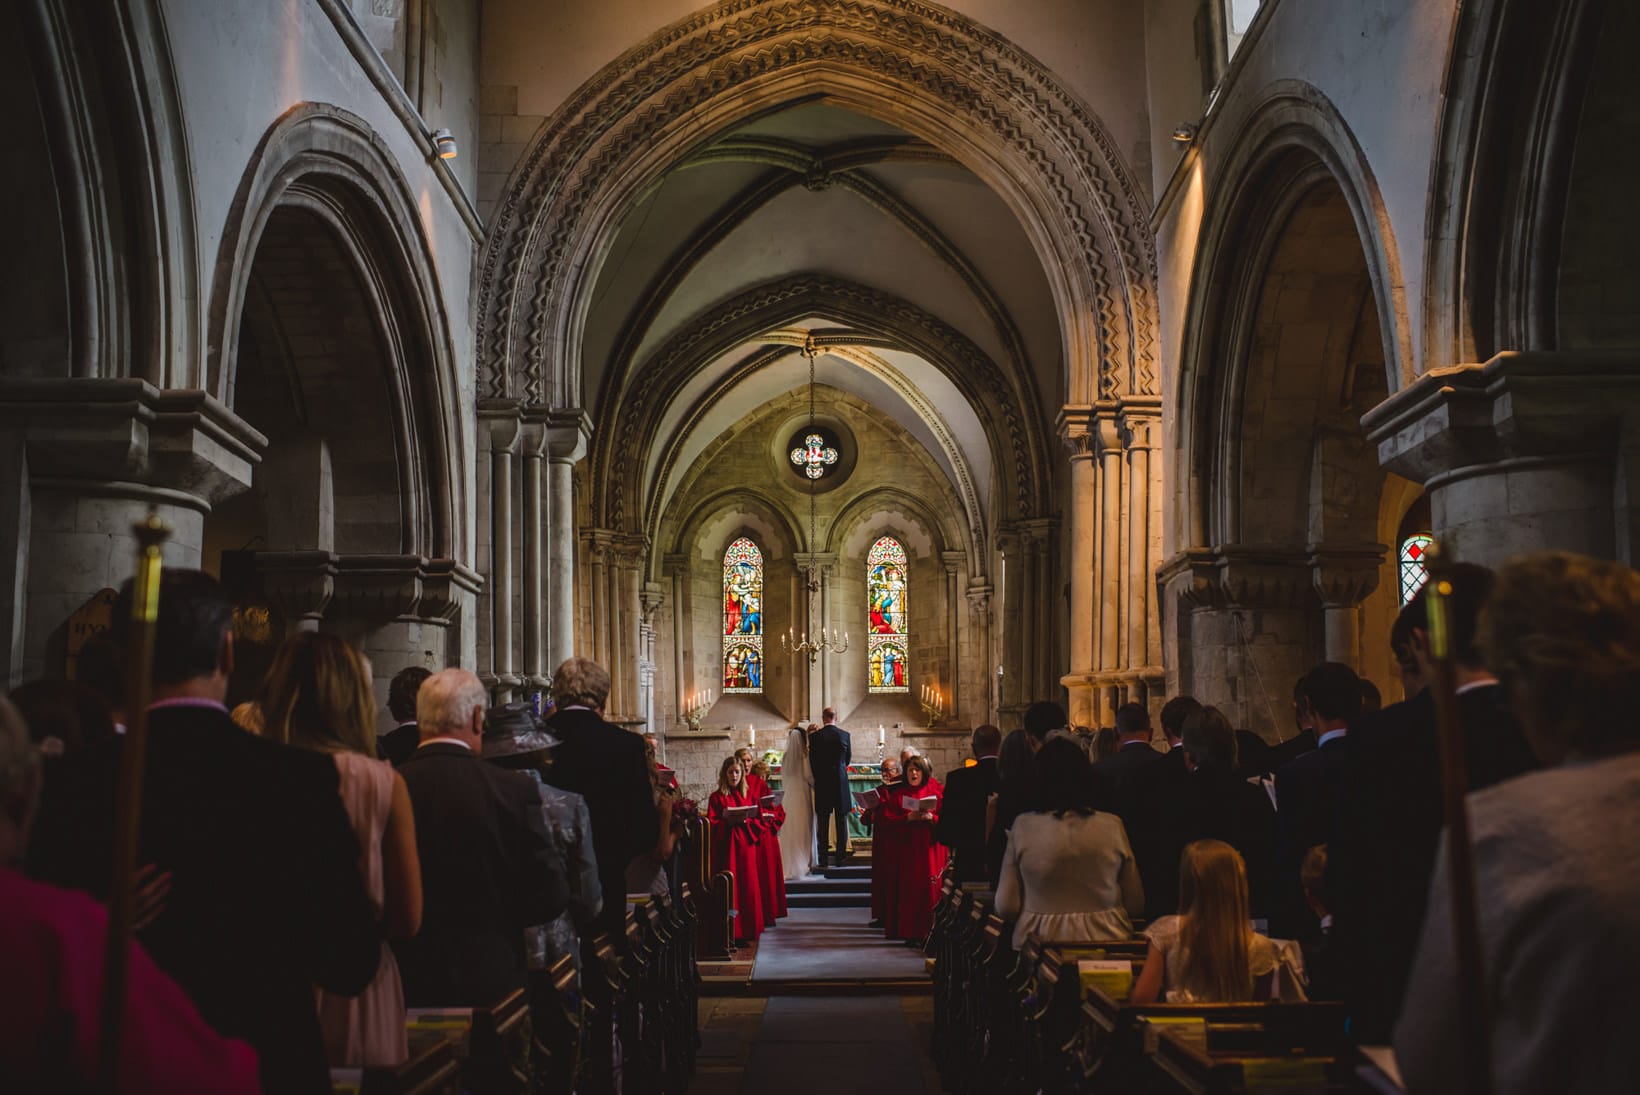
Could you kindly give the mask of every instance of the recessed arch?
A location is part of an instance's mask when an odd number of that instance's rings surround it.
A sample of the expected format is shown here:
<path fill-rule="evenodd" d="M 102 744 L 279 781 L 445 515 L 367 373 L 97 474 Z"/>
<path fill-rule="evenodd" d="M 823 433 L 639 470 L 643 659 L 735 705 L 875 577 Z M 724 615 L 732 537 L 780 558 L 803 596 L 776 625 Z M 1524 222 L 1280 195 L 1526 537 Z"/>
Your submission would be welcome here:
<path fill-rule="evenodd" d="M 1090 112 L 1048 73 L 1009 42 L 948 11 L 904 0 L 825 0 L 797 11 L 773 0 L 732 0 L 678 22 L 608 66 L 548 120 L 515 171 L 500 204 L 480 275 L 479 335 L 480 389 L 486 396 L 565 405 L 580 393 L 581 336 L 592 285 L 624 208 L 692 149 L 752 114 L 817 95 L 925 138 L 973 170 L 1012 207 L 1042 261 L 1059 314 L 1069 402 L 1154 389 L 1154 259 L 1143 199 L 1127 166 Z"/>
<path fill-rule="evenodd" d="M 357 277 L 383 348 L 385 396 L 380 405 L 357 409 L 389 420 L 406 508 L 400 551 L 436 558 L 455 558 L 465 542 L 464 462 L 469 458 L 473 426 L 460 415 L 459 377 L 436 270 L 408 184 L 380 137 L 361 119 L 329 104 L 303 103 L 287 112 L 265 133 L 240 182 L 219 251 L 209 312 L 210 346 L 204 380 L 209 391 L 231 407 L 234 403 L 241 330 L 254 264 L 271 221 L 297 210 L 321 225 Z"/>

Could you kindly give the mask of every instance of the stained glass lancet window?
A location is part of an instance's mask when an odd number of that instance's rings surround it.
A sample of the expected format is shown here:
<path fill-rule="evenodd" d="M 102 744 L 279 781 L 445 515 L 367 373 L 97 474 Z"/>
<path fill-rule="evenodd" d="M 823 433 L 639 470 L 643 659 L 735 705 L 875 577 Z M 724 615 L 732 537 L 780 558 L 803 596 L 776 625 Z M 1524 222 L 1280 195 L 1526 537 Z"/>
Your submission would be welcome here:
<path fill-rule="evenodd" d="M 868 691 L 874 693 L 909 692 L 907 605 L 907 556 L 901 544 L 891 537 L 882 537 L 875 542 L 867 555 L 868 631 Z"/>
<path fill-rule="evenodd" d="M 723 577 L 723 692 L 728 693 L 761 693 L 764 666 L 762 605 L 764 588 L 763 558 L 757 545 L 749 538 L 741 537 L 730 544 L 724 556 Z"/>
<path fill-rule="evenodd" d="M 1430 535 L 1421 533 L 1410 536 L 1402 542 L 1399 553 L 1399 578 L 1400 598 L 1403 605 L 1409 603 L 1428 578 L 1426 556 L 1429 546 L 1434 541 Z"/>

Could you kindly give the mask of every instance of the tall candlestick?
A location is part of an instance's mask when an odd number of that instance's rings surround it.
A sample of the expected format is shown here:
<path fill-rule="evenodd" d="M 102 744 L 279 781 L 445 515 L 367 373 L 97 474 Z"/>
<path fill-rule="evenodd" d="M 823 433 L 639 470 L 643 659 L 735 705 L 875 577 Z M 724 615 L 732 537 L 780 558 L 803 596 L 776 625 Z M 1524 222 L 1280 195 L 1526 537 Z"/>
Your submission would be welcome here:
<path fill-rule="evenodd" d="M 751 725 L 750 730 L 750 743 L 755 753 L 756 737 L 755 725 Z"/>
<path fill-rule="evenodd" d="M 879 746 L 882 747 L 885 743 L 885 733 L 883 725 L 879 724 Z"/>

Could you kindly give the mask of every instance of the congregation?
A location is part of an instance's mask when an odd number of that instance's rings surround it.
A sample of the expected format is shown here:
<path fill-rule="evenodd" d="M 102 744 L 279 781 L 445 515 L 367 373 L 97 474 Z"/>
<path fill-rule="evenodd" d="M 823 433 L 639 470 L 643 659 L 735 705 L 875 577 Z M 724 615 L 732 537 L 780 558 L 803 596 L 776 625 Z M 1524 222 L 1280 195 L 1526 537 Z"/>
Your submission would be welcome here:
<path fill-rule="evenodd" d="M 564 661 L 553 680 L 554 710 L 539 719 L 522 703 L 487 710 L 483 685 L 464 668 L 401 672 L 389 692 L 396 729 L 376 739 L 367 661 L 333 635 L 301 631 L 286 641 L 255 700 L 230 714 L 223 702 L 234 658 L 231 603 L 209 575 L 167 569 L 160 585 L 128 1024 L 119 1065 L 131 1090 L 329 1091 L 330 1068 L 402 1061 L 407 1008 L 484 1005 L 516 990 L 550 998 L 548 971 L 602 925 L 619 936 L 627 901 L 672 894 L 681 820 L 696 809 L 642 739 L 602 720 L 609 674 L 582 657 Z M 915 750 L 887 764 L 864 818 L 872 825 L 872 918 L 888 937 L 924 946 L 944 895 L 983 892 L 1017 949 L 1104 941 L 1143 948 L 1128 995 L 1133 1004 L 1340 1000 L 1354 1042 L 1394 1043 L 1409 1092 L 1459 1091 L 1464 1080 L 1440 771 L 1428 588 L 1404 607 L 1391 638 L 1407 697 L 1382 709 L 1348 666 L 1323 662 L 1296 683 L 1292 739 L 1249 750 L 1221 711 L 1179 695 L 1160 708 L 1160 742 L 1142 704 L 1117 711 L 1113 751 L 1074 731 L 1054 701 L 1032 704 L 1016 732 L 983 725 L 972 733 L 973 759 L 941 781 Z M 1640 575 L 1622 565 L 1544 554 L 1492 570 L 1458 565 L 1443 580 L 1467 779 L 1496 1091 L 1541 1091 L 1558 1074 L 1579 1090 L 1617 1090 L 1623 1055 L 1598 1035 L 1632 1011 L 1623 991 L 1636 971 L 1636 745 L 1631 715 L 1640 685 Z M 0 937 L 13 978 L 4 997 L 0 1073 L 42 1086 L 86 1084 L 98 1029 L 96 944 L 102 929 L 124 718 L 116 671 L 75 683 L 26 685 L 0 704 Z M 781 794 L 771 791 L 767 766 L 747 748 L 725 758 L 706 809 L 715 859 L 733 876 L 735 936 L 752 941 L 786 914 L 784 845 L 823 871 L 831 854 L 823 823 L 847 788 L 834 711 L 822 726 L 794 727 Z M 129 619 L 129 585 L 113 618 Z"/>

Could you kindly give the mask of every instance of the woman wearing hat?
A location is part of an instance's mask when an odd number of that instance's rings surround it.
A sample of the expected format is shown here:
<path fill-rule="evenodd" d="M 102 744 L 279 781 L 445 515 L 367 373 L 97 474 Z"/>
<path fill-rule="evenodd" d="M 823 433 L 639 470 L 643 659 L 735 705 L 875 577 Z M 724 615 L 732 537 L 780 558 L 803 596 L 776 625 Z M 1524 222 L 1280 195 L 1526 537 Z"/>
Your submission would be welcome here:
<path fill-rule="evenodd" d="M 559 740 L 538 726 L 527 703 L 518 702 L 491 709 L 486 720 L 481 757 L 498 765 L 527 773 L 536 781 L 541 797 L 542 817 L 549 837 L 561 857 L 570 889 L 569 907 L 555 921 L 526 930 L 527 960 L 532 986 L 564 953 L 573 956 L 579 966 L 579 932 L 591 926 L 604 904 L 592 842 L 590 816 L 581 795 L 551 786 L 542 776 L 551 763 L 551 750 Z"/>

